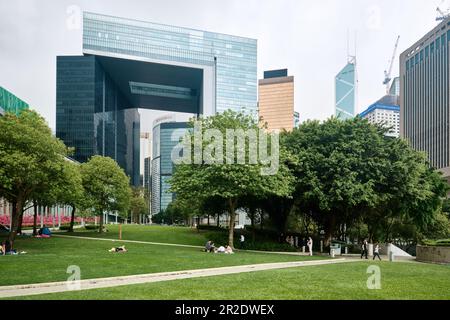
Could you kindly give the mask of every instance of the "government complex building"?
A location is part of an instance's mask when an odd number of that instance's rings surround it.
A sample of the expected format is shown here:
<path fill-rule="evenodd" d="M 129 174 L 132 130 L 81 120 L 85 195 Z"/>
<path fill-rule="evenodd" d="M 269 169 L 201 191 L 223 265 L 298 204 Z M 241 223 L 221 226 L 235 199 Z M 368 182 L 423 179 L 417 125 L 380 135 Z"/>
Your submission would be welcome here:
<path fill-rule="evenodd" d="M 400 56 L 400 115 L 401 119 L 400 130 L 402 137 L 406 138 L 416 150 L 427 152 L 432 166 L 443 171 L 446 177 L 450 179 L 450 106 L 449 59 L 450 19 L 446 19 L 435 28 L 415 43 Z"/>
<path fill-rule="evenodd" d="M 140 121 L 139 108 L 209 116 L 229 109 L 248 113 L 257 116 L 257 41 L 253 39 L 185 28 L 109 16 L 85 12 L 83 16 L 83 43 L 82 56 L 57 56 L 57 85 L 56 134 L 67 146 L 75 148 L 75 160 L 84 162 L 94 155 L 108 156 L 116 160 L 131 178 L 132 184 L 138 185 L 140 180 Z M 163 179 L 153 167 L 152 185 L 155 190 L 165 190 L 166 170 Z M 158 140 L 167 129 L 161 124 L 153 133 L 160 132 L 159 137 L 153 137 L 153 153 L 158 152 L 157 144 L 162 148 L 164 143 Z M 159 167 L 164 168 L 173 164 L 161 154 Z M 158 211 L 167 205 L 160 198 L 152 199 L 160 204 L 152 203 Z"/>

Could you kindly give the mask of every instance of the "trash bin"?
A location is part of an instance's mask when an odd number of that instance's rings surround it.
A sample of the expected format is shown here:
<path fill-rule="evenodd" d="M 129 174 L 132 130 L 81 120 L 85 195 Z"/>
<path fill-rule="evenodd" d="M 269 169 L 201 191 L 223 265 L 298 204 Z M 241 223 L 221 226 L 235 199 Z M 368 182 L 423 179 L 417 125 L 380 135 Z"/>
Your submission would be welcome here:
<path fill-rule="evenodd" d="M 330 252 L 331 257 L 334 258 L 335 256 L 335 249 L 331 249 Z"/>
<path fill-rule="evenodd" d="M 332 244 L 330 247 L 330 253 L 331 255 L 331 250 L 334 250 L 334 254 L 337 255 L 341 255 L 341 245 L 339 244 Z"/>
<path fill-rule="evenodd" d="M 390 262 L 394 262 L 395 260 L 395 256 L 393 251 L 390 251 L 389 254 L 389 260 Z"/>

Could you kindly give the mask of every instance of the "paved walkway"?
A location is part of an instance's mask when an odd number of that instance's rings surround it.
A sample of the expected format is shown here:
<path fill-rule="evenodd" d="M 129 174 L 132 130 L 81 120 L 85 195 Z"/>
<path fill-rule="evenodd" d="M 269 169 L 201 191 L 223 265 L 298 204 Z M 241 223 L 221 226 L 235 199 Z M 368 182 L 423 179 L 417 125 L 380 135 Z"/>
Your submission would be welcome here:
<path fill-rule="evenodd" d="M 334 264 L 359 261 L 358 259 L 346 259 L 320 260 L 260 264 L 215 268 L 157 273 L 127 276 L 83 280 L 79 281 L 79 286 L 74 290 L 85 290 L 148 283 L 203 277 L 243 273 L 270 270 L 310 266 Z M 6 286 L 0 287 L 0 298 L 43 294 L 73 291 L 73 283 L 67 282 L 55 282 L 51 283 L 31 284 L 24 285 Z"/>
<path fill-rule="evenodd" d="M 130 240 L 123 240 L 104 238 L 89 237 L 64 235 L 56 233 L 53 233 L 52 236 L 64 238 L 80 239 L 91 240 L 104 241 L 126 243 L 134 243 L 141 244 L 158 245 L 163 246 L 182 247 L 204 249 L 204 246 L 188 245 L 168 243 L 150 242 L 146 241 Z M 258 253 L 274 254 L 289 255 L 304 256 L 308 256 L 308 253 L 294 252 L 275 252 L 267 251 L 245 250 L 241 250 L 237 249 L 236 251 Z"/>

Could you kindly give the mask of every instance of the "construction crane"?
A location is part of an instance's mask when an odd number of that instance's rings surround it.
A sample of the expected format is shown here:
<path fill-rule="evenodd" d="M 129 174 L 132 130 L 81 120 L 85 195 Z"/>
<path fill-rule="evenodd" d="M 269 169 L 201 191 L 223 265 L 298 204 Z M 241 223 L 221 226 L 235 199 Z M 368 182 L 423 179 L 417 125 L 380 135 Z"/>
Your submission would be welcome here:
<path fill-rule="evenodd" d="M 450 18 L 450 8 L 445 11 L 445 12 L 439 7 L 437 7 L 436 11 L 437 11 L 439 15 L 436 17 L 436 21 L 442 21 L 448 19 L 446 18 Z M 442 2 L 444 2 L 443 0 Z"/>
<path fill-rule="evenodd" d="M 397 51 L 400 38 L 400 36 L 399 35 L 396 41 L 393 54 L 391 59 L 389 63 L 388 69 L 384 71 L 385 78 L 383 82 L 384 85 L 386 85 L 386 94 L 389 94 L 390 88 L 390 83 L 392 79 L 391 75 L 396 54 Z"/>

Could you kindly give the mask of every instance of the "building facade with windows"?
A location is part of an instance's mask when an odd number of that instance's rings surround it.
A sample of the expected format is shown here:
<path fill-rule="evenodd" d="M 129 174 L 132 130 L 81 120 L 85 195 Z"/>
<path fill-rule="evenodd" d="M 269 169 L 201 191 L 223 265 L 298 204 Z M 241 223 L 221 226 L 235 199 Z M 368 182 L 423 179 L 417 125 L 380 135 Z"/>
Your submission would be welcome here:
<path fill-rule="evenodd" d="M 375 103 L 370 106 L 363 112 L 359 116 L 362 118 L 367 119 L 370 123 L 375 124 L 380 124 L 389 130 L 386 136 L 396 137 L 400 137 L 400 109 L 398 96 L 394 95 L 387 95 Z"/>
<path fill-rule="evenodd" d="M 282 69 L 280 70 L 264 71 L 264 79 L 259 80 L 259 116 L 262 123 L 266 123 L 268 130 L 272 131 L 275 130 L 292 130 L 295 125 L 293 117 L 295 117 L 294 106 L 294 76 L 288 76 L 288 69 Z"/>
<path fill-rule="evenodd" d="M 0 86 L 0 116 L 4 115 L 7 112 L 9 112 L 17 114 L 22 110 L 27 109 L 29 109 L 29 105 L 10 92 L 4 88 Z"/>
<path fill-rule="evenodd" d="M 342 70 L 336 75 L 335 80 L 335 115 L 337 118 L 345 120 L 356 116 L 356 59 L 352 58 Z"/>
<path fill-rule="evenodd" d="M 449 59 L 450 19 L 446 19 L 400 55 L 400 130 L 402 137 L 408 140 L 413 148 L 427 153 L 432 166 L 443 171 L 445 177 L 450 177 L 450 106 Z"/>
<path fill-rule="evenodd" d="M 153 130 L 153 142 L 151 168 L 152 183 L 151 198 L 151 215 L 158 214 L 161 210 L 165 210 L 169 204 L 173 201 L 176 195 L 169 191 L 170 187 L 169 180 L 173 173 L 174 165 L 172 159 L 172 151 L 174 148 L 185 135 L 188 131 L 188 124 L 185 122 L 164 122 L 160 123 L 155 123 Z"/>
<path fill-rule="evenodd" d="M 85 12 L 83 16 L 83 43 L 82 56 L 58 56 L 57 61 L 57 101 L 56 134 L 70 147 L 75 147 L 75 159 L 83 163 L 96 154 L 109 156 L 116 160 L 131 178 L 133 185 L 139 185 L 140 171 L 140 143 L 139 139 L 140 121 L 138 108 L 205 115 L 210 115 L 230 109 L 257 115 L 257 41 L 254 39 L 128 19 Z"/>

